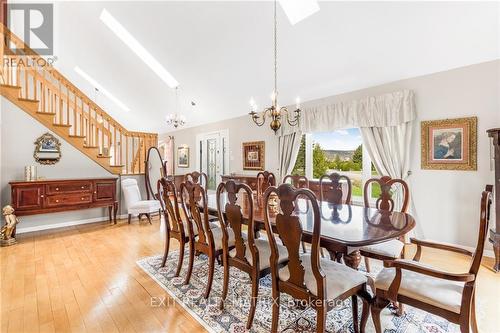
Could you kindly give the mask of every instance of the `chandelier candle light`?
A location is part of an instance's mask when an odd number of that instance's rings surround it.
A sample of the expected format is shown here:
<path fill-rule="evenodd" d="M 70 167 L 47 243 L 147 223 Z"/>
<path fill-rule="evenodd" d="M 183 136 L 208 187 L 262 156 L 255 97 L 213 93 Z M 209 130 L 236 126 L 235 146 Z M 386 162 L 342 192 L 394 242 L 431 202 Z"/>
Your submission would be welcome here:
<path fill-rule="evenodd" d="M 175 114 L 170 114 L 166 116 L 167 125 L 172 125 L 175 129 L 179 126 L 183 126 L 186 122 L 186 120 L 184 116 L 178 114 L 179 105 L 178 100 L 178 85 L 175 89 L 176 93 L 176 110 Z"/>
<path fill-rule="evenodd" d="M 271 95 L 272 105 L 264 110 L 260 115 L 256 112 L 257 106 L 253 98 L 250 101 L 251 111 L 249 114 L 254 122 L 254 123 L 261 127 L 266 121 L 267 116 L 271 119 L 270 126 L 275 133 L 281 128 L 281 118 L 286 116 L 286 120 L 290 126 L 295 126 L 299 124 L 300 116 L 300 99 L 296 98 L 296 109 L 293 114 L 285 107 L 280 107 L 278 104 L 277 73 L 277 17 L 276 13 L 277 1 L 275 0 L 274 3 L 274 90 Z"/>

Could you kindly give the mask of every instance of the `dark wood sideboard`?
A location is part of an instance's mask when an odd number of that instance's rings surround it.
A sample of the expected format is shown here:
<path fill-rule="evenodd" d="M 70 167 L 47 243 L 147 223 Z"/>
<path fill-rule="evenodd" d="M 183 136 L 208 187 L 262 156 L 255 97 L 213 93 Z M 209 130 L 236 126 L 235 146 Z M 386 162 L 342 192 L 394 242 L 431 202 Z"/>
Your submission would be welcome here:
<path fill-rule="evenodd" d="M 108 207 L 110 221 L 116 222 L 116 217 L 118 209 L 118 204 L 116 192 L 116 188 L 117 178 L 90 178 L 86 179 L 53 179 L 30 181 L 13 181 L 9 183 L 11 187 L 11 203 L 15 210 L 17 216 L 51 213 L 57 212 L 86 209 L 100 207 Z"/>
<path fill-rule="evenodd" d="M 495 128 L 487 131 L 488 135 L 493 139 L 494 155 L 495 181 L 494 181 L 495 208 L 496 212 L 495 213 L 495 229 L 491 228 L 490 231 L 490 241 L 493 245 L 494 252 L 495 256 L 495 261 L 494 270 L 499 273 L 500 269 L 500 128 Z"/>

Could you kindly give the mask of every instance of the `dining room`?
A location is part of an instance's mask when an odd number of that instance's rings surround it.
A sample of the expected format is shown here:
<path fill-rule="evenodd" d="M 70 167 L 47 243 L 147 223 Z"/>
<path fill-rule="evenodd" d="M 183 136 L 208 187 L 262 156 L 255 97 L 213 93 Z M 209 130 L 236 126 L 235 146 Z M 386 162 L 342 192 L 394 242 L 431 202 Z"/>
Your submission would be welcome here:
<path fill-rule="evenodd" d="M 361 2 L 298 0 L 228 1 L 62 1 L 32 4 L 0 0 L 0 51 L 1 171 L 0 188 L 3 219 L 1 234 L 0 332 L 254 332 L 499 333 L 500 281 L 500 2 Z M 42 19 L 36 29 L 29 13 L 36 11 Z M 50 51 L 35 43 L 40 40 Z"/>

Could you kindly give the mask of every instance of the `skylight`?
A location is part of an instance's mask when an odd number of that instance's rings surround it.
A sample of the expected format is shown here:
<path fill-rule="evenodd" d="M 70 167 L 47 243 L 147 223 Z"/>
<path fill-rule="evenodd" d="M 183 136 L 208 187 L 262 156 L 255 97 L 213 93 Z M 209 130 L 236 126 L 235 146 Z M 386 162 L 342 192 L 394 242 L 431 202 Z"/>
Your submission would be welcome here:
<path fill-rule="evenodd" d="M 170 88 L 174 88 L 179 85 L 178 81 L 138 42 L 126 29 L 123 25 L 122 25 L 105 9 L 103 9 L 100 16 L 101 21 L 113 31 L 117 37 L 121 39 L 131 50 L 163 80 Z"/>
<path fill-rule="evenodd" d="M 303 20 L 313 14 L 317 12 L 320 8 L 317 0 L 279 0 L 280 5 L 286 14 L 291 24 L 294 25 L 299 22 Z"/>
<path fill-rule="evenodd" d="M 124 110 L 124 111 L 129 112 L 130 110 L 127 106 L 114 96 L 94 79 L 85 72 L 80 68 L 77 65 L 74 69 L 77 73 L 85 79 L 96 88 L 100 91 L 117 105 Z"/>

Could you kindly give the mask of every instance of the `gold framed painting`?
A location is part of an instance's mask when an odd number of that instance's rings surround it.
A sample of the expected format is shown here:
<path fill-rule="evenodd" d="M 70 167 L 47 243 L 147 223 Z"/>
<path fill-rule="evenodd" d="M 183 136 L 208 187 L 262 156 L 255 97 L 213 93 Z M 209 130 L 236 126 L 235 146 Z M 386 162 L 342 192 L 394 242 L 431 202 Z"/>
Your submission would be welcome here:
<path fill-rule="evenodd" d="M 265 170 L 265 141 L 258 141 L 256 142 L 250 142 L 242 143 L 243 170 Z"/>
<path fill-rule="evenodd" d="M 189 166 L 189 147 L 183 146 L 177 148 L 177 166 L 180 168 L 188 168 Z"/>
<path fill-rule="evenodd" d="M 421 169 L 447 170 L 477 170 L 477 117 L 469 117 L 467 118 L 462 118 L 428 121 L 421 121 Z"/>

